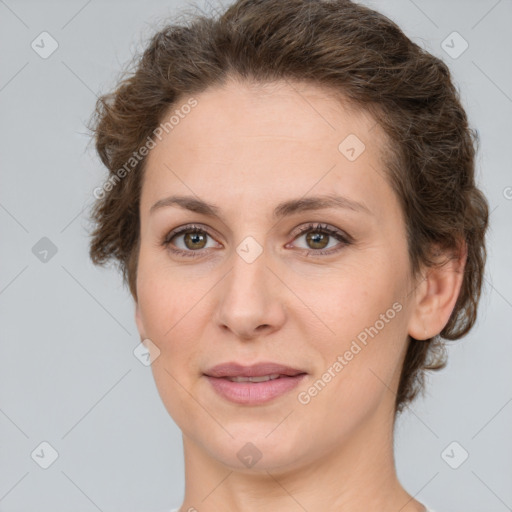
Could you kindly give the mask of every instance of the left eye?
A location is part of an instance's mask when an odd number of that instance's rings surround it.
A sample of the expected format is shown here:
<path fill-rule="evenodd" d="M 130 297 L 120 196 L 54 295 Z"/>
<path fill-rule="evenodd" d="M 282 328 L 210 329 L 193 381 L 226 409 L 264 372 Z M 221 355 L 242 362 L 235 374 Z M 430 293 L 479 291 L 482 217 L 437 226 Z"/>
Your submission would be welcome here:
<path fill-rule="evenodd" d="M 308 254 L 311 253 L 324 254 L 324 250 L 328 250 L 325 252 L 337 252 L 329 250 L 334 246 L 336 248 L 336 241 L 341 242 L 341 245 L 347 245 L 349 242 L 348 237 L 346 236 L 340 231 L 333 229 L 328 226 L 309 225 L 302 229 L 299 234 L 294 240 L 296 240 L 305 237 L 305 242 L 307 246 L 303 248 L 309 251 Z M 330 241 L 333 241 L 332 245 L 328 246 Z"/>

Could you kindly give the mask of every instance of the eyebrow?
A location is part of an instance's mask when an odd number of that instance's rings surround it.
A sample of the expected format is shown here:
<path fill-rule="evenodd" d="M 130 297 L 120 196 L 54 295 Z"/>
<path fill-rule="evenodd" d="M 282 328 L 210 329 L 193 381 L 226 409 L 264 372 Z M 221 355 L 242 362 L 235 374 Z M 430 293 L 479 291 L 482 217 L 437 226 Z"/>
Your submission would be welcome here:
<path fill-rule="evenodd" d="M 373 215 L 373 213 L 366 205 L 346 197 L 332 194 L 327 194 L 313 197 L 294 199 L 288 200 L 278 204 L 275 208 L 273 214 L 273 219 L 279 219 L 296 213 L 331 208 L 341 208 Z M 222 217 L 220 208 L 212 204 L 191 196 L 184 196 L 174 195 L 159 200 L 150 207 L 150 214 L 161 208 L 172 206 L 178 206 L 182 208 L 196 213 L 221 219 Z"/>

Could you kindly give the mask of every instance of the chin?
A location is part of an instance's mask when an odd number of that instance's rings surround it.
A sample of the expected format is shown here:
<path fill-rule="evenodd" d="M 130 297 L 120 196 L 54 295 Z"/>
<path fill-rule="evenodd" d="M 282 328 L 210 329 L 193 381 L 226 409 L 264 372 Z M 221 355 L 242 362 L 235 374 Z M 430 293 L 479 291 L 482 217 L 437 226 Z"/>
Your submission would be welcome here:
<path fill-rule="evenodd" d="M 250 473 L 261 471 L 273 471 L 280 468 L 292 469 L 299 459 L 307 456 L 305 450 L 311 450 L 312 447 L 306 438 L 297 438 L 287 429 L 279 430 L 279 421 L 255 423 L 251 424 L 245 423 L 231 426 L 228 421 L 223 424 L 232 437 L 220 428 L 216 435 L 205 437 L 202 432 L 200 443 L 211 456 L 224 465 L 234 470 Z"/>

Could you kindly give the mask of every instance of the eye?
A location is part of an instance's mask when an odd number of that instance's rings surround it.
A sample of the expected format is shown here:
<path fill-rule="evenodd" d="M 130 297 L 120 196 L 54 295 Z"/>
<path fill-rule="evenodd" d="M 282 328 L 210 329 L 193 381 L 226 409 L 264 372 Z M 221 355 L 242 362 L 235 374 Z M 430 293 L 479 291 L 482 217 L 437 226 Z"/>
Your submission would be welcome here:
<path fill-rule="evenodd" d="M 170 232 L 165 237 L 162 243 L 163 246 L 169 248 L 170 251 L 176 254 L 191 257 L 200 256 L 203 249 L 208 249 L 212 247 L 207 245 L 208 243 L 207 239 L 211 238 L 207 231 L 196 225 L 186 225 Z M 173 243 L 173 240 L 177 240 L 179 243 Z M 177 248 L 170 247 L 172 246 Z"/>
<path fill-rule="evenodd" d="M 301 249 L 306 251 L 305 256 L 317 256 L 333 254 L 339 251 L 344 247 L 352 243 L 352 238 L 347 234 L 335 228 L 329 226 L 316 223 L 310 223 L 310 224 L 300 227 L 295 235 L 294 241 L 298 240 L 304 236 L 307 247 Z M 162 241 L 162 245 L 176 255 L 188 257 L 195 257 L 204 255 L 207 249 L 218 247 L 214 241 L 208 246 L 208 238 L 212 238 L 208 231 L 194 224 L 189 224 L 176 229 L 167 234 Z M 286 247 L 291 247 L 288 243 Z"/>
<path fill-rule="evenodd" d="M 306 245 L 306 255 L 320 255 L 333 254 L 339 251 L 344 247 L 352 243 L 351 237 L 347 234 L 335 228 L 325 225 L 314 223 L 312 223 L 300 228 L 298 234 L 294 240 L 297 240 L 304 237 Z M 334 243 L 329 248 L 330 242 L 334 242 L 333 238 L 339 242 L 338 244 Z"/>

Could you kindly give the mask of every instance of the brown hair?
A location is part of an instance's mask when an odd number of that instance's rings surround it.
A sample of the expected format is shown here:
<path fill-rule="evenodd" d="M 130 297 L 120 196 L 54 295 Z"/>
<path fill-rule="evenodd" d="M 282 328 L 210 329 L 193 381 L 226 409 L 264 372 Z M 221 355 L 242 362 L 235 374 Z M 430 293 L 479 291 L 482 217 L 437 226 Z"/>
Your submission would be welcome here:
<path fill-rule="evenodd" d="M 91 213 L 95 228 L 91 235 L 90 256 L 95 265 L 113 259 L 118 263 L 136 301 L 136 277 L 139 247 L 139 202 L 145 157 L 132 162 L 133 169 L 126 168 L 136 149 L 144 146 L 172 107 L 182 98 L 222 84 L 231 77 L 247 83 L 269 84 L 281 80 L 304 81 L 335 92 L 354 105 L 371 113 L 383 129 L 389 140 L 386 170 L 389 181 L 398 197 L 405 216 L 411 269 L 416 277 L 422 265 L 432 268 L 436 263 L 431 251 L 434 246 L 455 253 L 466 243 L 467 257 L 461 290 L 449 321 L 439 335 L 422 342 L 410 337 L 395 403 L 395 413 L 399 412 L 424 389 L 424 369 L 436 370 L 446 366 L 446 352 L 440 338 L 455 340 L 465 335 L 475 323 L 486 258 L 485 235 L 488 224 L 488 204 L 484 195 L 475 185 L 474 159 L 478 133 L 468 127 L 468 120 L 446 65 L 407 38 L 397 25 L 382 14 L 347 0 L 238 0 L 218 16 L 193 15 L 178 23 L 167 25 L 153 36 L 144 51 L 133 60 L 135 69 L 122 79 L 114 91 L 99 98 L 92 119 L 96 150 L 110 173 L 111 186 L 103 188 Z"/>

